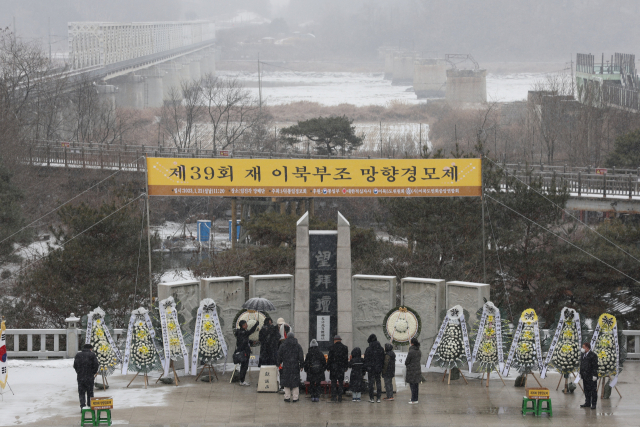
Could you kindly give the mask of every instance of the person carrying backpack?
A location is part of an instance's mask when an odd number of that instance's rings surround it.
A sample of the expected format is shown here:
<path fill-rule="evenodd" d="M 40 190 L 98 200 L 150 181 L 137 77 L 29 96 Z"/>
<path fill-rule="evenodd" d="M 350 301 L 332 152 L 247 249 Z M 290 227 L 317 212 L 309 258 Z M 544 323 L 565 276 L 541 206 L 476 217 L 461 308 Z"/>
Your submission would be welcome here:
<path fill-rule="evenodd" d="M 307 379 L 310 383 L 309 387 L 311 396 L 311 402 L 319 402 L 321 383 L 325 378 L 326 364 L 326 360 L 323 353 L 319 350 L 317 340 L 313 339 L 310 344 L 310 347 L 305 359 L 304 368 L 307 375 Z"/>

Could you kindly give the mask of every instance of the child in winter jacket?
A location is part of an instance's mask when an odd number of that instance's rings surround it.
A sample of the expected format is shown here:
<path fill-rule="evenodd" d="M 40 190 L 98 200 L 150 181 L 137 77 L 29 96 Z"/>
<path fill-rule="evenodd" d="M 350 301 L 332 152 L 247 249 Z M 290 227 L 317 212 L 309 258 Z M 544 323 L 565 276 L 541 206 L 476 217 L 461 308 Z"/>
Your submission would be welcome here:
<path fill-rule="evenodd" d="M 395 364 L 396 356 L 393 350 L 393 346 L 388 343 L 385 346 L 385 355 L 383 368 L 382 375 L 384 382 L 385 386 L 386 396 L 383 400 L 393 401 L 393 379 L 395 375 Z"/>
<path fill-rule="evenodd" d="M 361 394 L 364 388 L 363 380 L 365 369 L 361 351 L 359 347 L 355 347 L 352 351 L 349 363 L 349 368 L 351 368 L 349 387 L 352 392 L 352 401 L 357 402 L 361 401 Z"/>

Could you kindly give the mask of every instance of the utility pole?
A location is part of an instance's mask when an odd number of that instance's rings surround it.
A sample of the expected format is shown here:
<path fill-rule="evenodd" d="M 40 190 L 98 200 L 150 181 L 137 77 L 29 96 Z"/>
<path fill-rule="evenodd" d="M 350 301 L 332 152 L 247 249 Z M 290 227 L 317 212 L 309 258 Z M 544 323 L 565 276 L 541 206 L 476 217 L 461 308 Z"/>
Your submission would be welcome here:
<path fill-rule="evenodd" d="M 151 239 L 150 226 L 150 212 L 149 203 L 150 199 L 149 197 L 148 174 L 148 160 L 145 154 L 145 173 L 146 195 L 146 204 L 147 224 L 148 234 L 147 238 L 148 248 L 148 258 L 150 295 L 150 309 L 154 308 L 153 307 L 153 287 L 152 264 Z"/>
<path fill-rule="evenodd" d="M 48 19 L 48 33 L 49 51 L 49 61 L 51 65 L 52 57 L 52 48 L 51 37 L 51 33 L 50 16 Z"/>
<path fill-rule="evenodd" d="M 262 105 L 262 95 L 261 76 L 261 67 L 260 58 L 260 54 L 258 51 L 258 74 L 259 94 L 259 107 L 261 111 Z"/>

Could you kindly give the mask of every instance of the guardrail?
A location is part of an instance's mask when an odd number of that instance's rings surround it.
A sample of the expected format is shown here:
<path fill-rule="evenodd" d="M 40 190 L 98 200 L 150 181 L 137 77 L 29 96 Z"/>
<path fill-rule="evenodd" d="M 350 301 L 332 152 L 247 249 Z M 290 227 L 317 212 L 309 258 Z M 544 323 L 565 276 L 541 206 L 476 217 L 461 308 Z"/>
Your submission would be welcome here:
<path fill-rule="evenodd" d="M 8 356 L 12 358 L 36 358 L 40 359 L 57 358 L 73 358 L 81 346 L 81 335 L 84 331 L 75 327 L 66 329 L 6 329 L 6 336 L 13 336 L 13 340 L 7 339 Z M 623 330 L 622 332 L 627 341 L 627 359 L 640 359 L 640 330 Z M 117 342 L 120 337 L 127 333 L 124 329 L 113 329 L 113 338 Z M 33 350 L 34 337 L 36 337 L 35 341 L 39 341 L 39 350 Z M 544 329 L 542 333 L 543 338 L 547 338 L 550 334 L 549 330 Z M 65 338 L 64 345 L 60 346 L 60 336 Z M 24 336 L 27 340 L 20 340 Z M 13 342 L 13 346 L 9 345 Z M 48 338 L 50 335 L 52 339 Z"/>

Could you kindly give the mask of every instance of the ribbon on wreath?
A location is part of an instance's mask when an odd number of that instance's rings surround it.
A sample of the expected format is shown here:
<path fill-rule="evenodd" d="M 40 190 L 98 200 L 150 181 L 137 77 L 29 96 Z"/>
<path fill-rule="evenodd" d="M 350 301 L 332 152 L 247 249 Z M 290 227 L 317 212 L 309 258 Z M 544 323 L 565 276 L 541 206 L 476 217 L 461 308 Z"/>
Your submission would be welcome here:
<path fill-rule="evenodd" d="M 501 329 L 501 320 L 500 311 L 492 302 L 488 301 L 483 306 L 483 311 L 478 330 L 479 335 L 484 332 L 486 322 L 489 315 L 495 316 L 494 317 L 496 344 L 498 355 L 499 372 L 502 372 L 504 366 Z M 472 355 L 472 362 L 476 362 L 477 355 L 482 339 L 476 338 Z"/>
<path fill-rule="evenodd" d="M 567 320 L 567 316 L 571 316 L 570 320 L 575 323 L 577 330 L 577 341 L 581 344 L 581 327 L 579 314 L 574 310 L 565 306 L 561 312 L 557 327 L 546 357 L 543 368 L 540 373 L 541 378 L 546 378 L 547 371 L 560 337 L 561 332 Z"/>
<path fill-rule="evenodd" d="M 189 358 L 189 354 L 185 344 L 182 332 L 179 324 L 178 315 L 174 299 L 171 296 L 166 299 L 160 302 L 160 307 L 166 312 L 170 310 L 170 314 L 176 326 L 176 330 L 175 333 L 177 334 L 179 341 L 182 355 L 185 362 L 185 375 L 189 375 L 189 366 L 188 362 Z"/>
<path fill-rule="evenodd" d="M 192 367 L 192 374 L 195 374 L 197 370 L 197 366 L 200 342 L 200 338 L 202 330 L 202 321 L 204 314 L 210 314 L 215 328 L 217 337 L 221 346 L 225 359 L 225 363 L 223 369 L 223 375 L 226 370 L 226 361 L 228 352 L 228 348 L 225 340 L 222 331 L 214 300 L 209 298 L 208 298 L 201 301 L 200 305 L 197 312 L 192 351 L 191 365 Z"/>
<path fill-rule="evenodd" d="M 471 373 L 473 364 L 467 330 L 464 312 L 462 311 L 460 315 L 460 322 L 463 338 L 465 354 L 468 363 L 469 369 L 469 373 Z"/>
<path fill-rule="evenodd" d="M 542 370 L 543 365 L 541 348 L 540 343 L 540 334 L 537 315 L 533 309 L 528 309 L 523 311 L 519 320 L 518 326 L 514 335 L 508 358 L 503 371 L 503 375 L 507 376 L 511 366 L 523 327 L 525 323 L 529 324 L 533 323 L 534 335 L 534 345 L 536 353 L 539 370 Z"/>
<path fill-rule="evenodd" d="M 136 315 L 134 311 L 130 316 L 129 324 L 128 325 L 126 342 L 124 356 L 122 364 L 122 375 L 126 375 L 128 370 L 128 366 L 130 358 L 130 352 L 133 332 L 133 328 L 136 320 Z"/>
<path fill-rule="evenodd" d="M 110 346 L 117 358 L 118 362 L 122 362 L 122 356 L 113 339 L 105 322 L 105 312 L 99 307 L 97 307 L 87 315 L 87 327 L 85 341 L 86 344 L 90 344 L 94 320 L 102 320 L 102 323 L 98 325 L 102 330 Z"/>
<path fill-rule="evenodd" d="M 606 331 L 611 330 L 615 346 L 616 364 L 615 376 L 610 383 L 610 387 L 615 387 L 617 384 L 620 368 L 619 359 L 619 348 L 617 323 L 615 316 L 604 312 L 599 318 L 591 340 L 591 347 L 592 351 L 596 352 L 598 338 L 603 328 Z"/>

